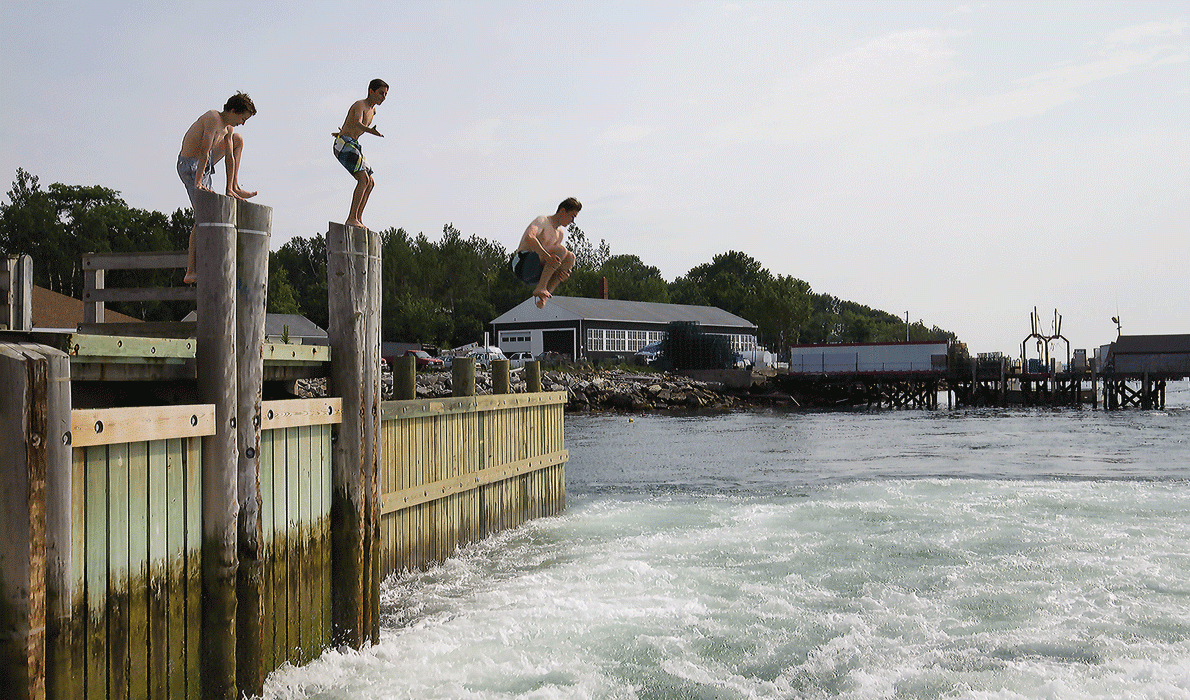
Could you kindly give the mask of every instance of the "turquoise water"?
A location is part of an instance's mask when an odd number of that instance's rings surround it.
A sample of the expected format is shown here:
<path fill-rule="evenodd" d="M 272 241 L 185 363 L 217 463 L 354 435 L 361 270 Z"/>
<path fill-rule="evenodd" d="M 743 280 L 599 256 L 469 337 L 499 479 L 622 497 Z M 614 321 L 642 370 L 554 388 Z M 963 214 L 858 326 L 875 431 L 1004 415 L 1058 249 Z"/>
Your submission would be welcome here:
<path fill-rule="evenodd" d="M 1190 698 L 1190 400 L 1177 384 L 1164 411 L 1006 410 L 793 413 L 769 411 L 693 416 L 572 416 L 567 421 L 568 510 L 464 549 L 442 567 L 391 578 L 384 587 L 382 643 L 360 652 L 331 652 L 307 667 L 283 669 L 269 679 L 269 698 Z"/>

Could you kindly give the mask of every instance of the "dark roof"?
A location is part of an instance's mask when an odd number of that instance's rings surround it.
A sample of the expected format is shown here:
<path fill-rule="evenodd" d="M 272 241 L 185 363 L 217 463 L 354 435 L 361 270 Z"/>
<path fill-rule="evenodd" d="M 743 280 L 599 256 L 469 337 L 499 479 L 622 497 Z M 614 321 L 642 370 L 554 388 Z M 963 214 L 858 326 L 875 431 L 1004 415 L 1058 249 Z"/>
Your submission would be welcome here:
<path fill-rule="evenodd" d="M 676 321 L 687 321 L 709 326 L 734 327 L 755 331 L 756 325 L 747 320 L 716 307 L 575 297 L 553 296 L 543 309 L 538 309 L 532 297 L 495 319 L 492 325 L 558 320 L 571 320 L 633 322 L 655 324 L 663 324 Z"/>
<path fill-rule="evenodd" d="M 1190 334 L 1174 334 L 1170 335 L 1147 335 L 1121 336 L 1114 342 L 1112 351 L 1116 354 L 1149 354 L 1172 353 L 1190 353 Z"/>

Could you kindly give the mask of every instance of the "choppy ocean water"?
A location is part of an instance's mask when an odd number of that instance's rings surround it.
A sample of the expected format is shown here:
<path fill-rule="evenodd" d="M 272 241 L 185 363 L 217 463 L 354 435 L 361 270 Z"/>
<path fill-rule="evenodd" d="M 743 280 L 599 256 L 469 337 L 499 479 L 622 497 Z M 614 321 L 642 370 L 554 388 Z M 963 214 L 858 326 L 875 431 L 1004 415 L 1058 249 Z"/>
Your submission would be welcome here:
<path fill-rule="evenodd" d="M 268 698 L 1055 698 L 1190 698 L 1190 390 L 1175 382 L 1165 410 L 984 409 L 956 411 L 746 412 L 690 416 L 573 416 L 567 418 L 568 510 L 468 547 L 439 568 L 390 578 L 382 594 L 385 623 L 380 644 L 359 652 L 331 652 L 305 667 L 282 669 L 268 679 Z"/>

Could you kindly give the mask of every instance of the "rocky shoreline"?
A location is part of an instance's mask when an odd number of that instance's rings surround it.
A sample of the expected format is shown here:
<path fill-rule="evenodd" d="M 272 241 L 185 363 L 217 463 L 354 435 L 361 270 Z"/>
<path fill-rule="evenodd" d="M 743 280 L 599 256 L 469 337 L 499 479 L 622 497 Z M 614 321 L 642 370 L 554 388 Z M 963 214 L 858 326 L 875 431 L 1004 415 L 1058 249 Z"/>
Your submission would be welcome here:
<path fill-rule="evenodd" d="M 670 373 L 635 373 L 618 370 L 591 370 L 574 373 L 556 370 L 545 371 L 542 375 L 542 390 L 567 393 L 566 412 L 607 411 L 637 412 L 663 410 L 730 409 L 760 406 L 797 405 L 789 395 L 770 391 L 758 393 L 753 389 L 733 389 L 718 383 L 701 381 Z M 451 372 L 418 372 L 416 392 L 418 398 L 442 398 L 452 396 Z M 304 397 L 325 396 L 325 379 L 298 381 L 296 395 Z M 476 394 L 483 395 L 492 393 L 490 372 L 477 371 L 475 376 Z M 520 372 L 513 372 L 510 378 L 511 393 L 526 393 L 527 386 Z"/>

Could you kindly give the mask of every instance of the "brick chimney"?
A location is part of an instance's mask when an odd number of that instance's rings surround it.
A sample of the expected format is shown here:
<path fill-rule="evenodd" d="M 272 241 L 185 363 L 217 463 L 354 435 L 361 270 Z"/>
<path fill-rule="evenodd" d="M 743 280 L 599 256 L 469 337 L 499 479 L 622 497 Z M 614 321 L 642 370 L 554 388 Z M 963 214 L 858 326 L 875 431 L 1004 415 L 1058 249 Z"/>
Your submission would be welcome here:
<path fill-rule="evenodd" d="M 609 285 L 607 277 L 602 277 L 599 286 L 599 290 L 600 298 L 605 300 L 609 299 Z"/>

